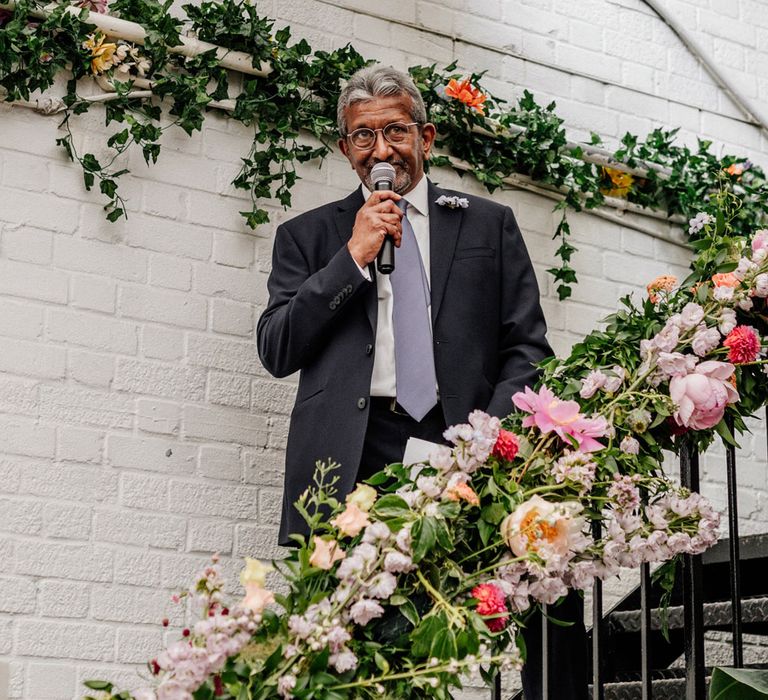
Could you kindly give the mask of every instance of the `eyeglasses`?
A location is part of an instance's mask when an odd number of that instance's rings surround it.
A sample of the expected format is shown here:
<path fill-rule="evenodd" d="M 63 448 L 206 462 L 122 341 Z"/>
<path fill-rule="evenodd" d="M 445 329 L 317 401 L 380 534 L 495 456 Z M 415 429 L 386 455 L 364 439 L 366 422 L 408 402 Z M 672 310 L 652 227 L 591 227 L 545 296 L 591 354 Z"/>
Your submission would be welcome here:
<path fill-rule="evenodd" d="M 356 129 L 347 135 L 353 146 L 361 150 L 366 150 L 372 148 L 376 141 L 376 133 L 380 131 L 387 142 L 393 145 L 398 145 L 404 143 L 409 137 L 409 128 L 420 123 L 418 122 L 407 123 L 395 122 L 386 125 L 385 127 L 377 129 L 363 128 Z"/>

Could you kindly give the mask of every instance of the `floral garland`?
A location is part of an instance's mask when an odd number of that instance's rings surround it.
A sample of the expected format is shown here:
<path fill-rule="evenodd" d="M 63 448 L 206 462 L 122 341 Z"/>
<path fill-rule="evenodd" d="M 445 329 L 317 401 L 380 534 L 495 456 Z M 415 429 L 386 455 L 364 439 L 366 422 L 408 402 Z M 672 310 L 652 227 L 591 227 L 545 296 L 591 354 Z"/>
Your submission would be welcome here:
<path fill-rule="evenodd" d="M 341 501 L 336 499 L 334 465 L 319 464 L 314 484 L 295 505 L 309 523 L 310 536 L 293 535 L 296 546 L 285 560 L 273 562 L 289 589 L 283 596 L 267 588 L 268 565 L 250 559 L 240 579 L 247 594 L 231 608 L 225 607 L 217 564 L 208 568 L 190 593 L 203 618 L 149 664 L 154 681 L 139 691 L 115 693 L 107 680 L 86 684 L 121 700 L 186 700 L 217 697 L 239 699 L 449 698 L 465 673 L 480 672 L 487 682 L 498 671 L 522 664 L 518 633 L 532 609 L 542 604 L 555 605 L 569 589 L 583 590 L 627 567 L 667 562 L 655 573 L 670 591 L 677 557 L 700 553 L 716 542 L 720 516 L 706 499 L 674 484 L 662 471 L 663 449 L 706 446 L 716 434 L 733 443 L 729 420 L 743 432 L 743 418 L 763 404 L 768 393 L 766 347 L 768 283 L 768 230 L 758 230 L 750 240 L 733 234 L 739 204 L 727 193 L 719 194 L 717 212 L 696 216 L 701 242 L 696 272 L 678 288 L 668 277 L 650 282 L 648 298 L 609 317 L 609 330 L 591 333 L 567 358 L 546 361 L 540 386 L 513 395 L 516 411 L 502 421 L 475 410 L 465 424 L 450 427 L 443 436 L 450 445 L 436 447 L 426 462 L 414 466 L 390 465 Z M 718 255 L 723 239 L 728 241 L 728 255 Z"/>
<path fill-rule="evenodd" d="M 118 187 L 119 177 L 129 171 L 116 165 L 129 147 L 140 147 L 148 165 L 157 161 L 163 131 L 176 125 L 189 134 L 201 129 L 209 104 L 230 98 L 228 77 L 210 51 L 189 59 L 169 51 L 183 34 L 253 55 L 254 67 L 268 61 L 274 70 L 266 77 L 243 76 L 243 88 L 235 98 L 231 118 L 253 128 L 253 139 L 233 184 L 251 195 L 252 208 L 242 213 L 251 228 L 269 220 L 261 201 L 272 197 L 287 207 L 291 202 L 291 189 L 298 178 L 294 165 L 328 155 L 335 139 L 335 105 L 341 83 L 367 61 L 349 45 L 331 52 L 314 51 L 305 40 L 290 44 L 290 30 L 274 31 L 272 21 L 259 16 L 254 4 L 237 0 L 183 6 L 184 19 L 171 16 L 167 3 L 149 0 L 20 0 L 13 11 L 0 10 L 0 82 L 8 101 L 28 100 L 32 92 L 49 88 L 59 74 L 68 74 L 62 137 L 56 140 L 83 169 L 86 189 L 97 186 L 107 200 L 107 218 L 114 221 L 127 213 Z M 707 207 L 710 196 L 725 186 L 743 201 L 734 228 L 743 235 L 766 218 L 768 191 L 764 172 L 745 159 L 732 156 L 720 158 L 710 152 L 710 142 L 700 141 L 696 149 L 674 145 L 676 130 L 656 129 L 643 140 L 627 132 L 614 157 L 634 168 L 640 159 L 664 165 L 672 174 L 664 178 L 651 169 L 644 178 L 579 160 L 582 148 L 566 149 L 567 139 L 553 102 L 543 108 L 527 90 L 514 107 L 480 88 L 481 74 L 458 76 L 455 63 L 440 71 L 434 66 L 415 66 L 409 70 L 423 94 L 430 118 L 438 127 L 438 146 L 472 166 L 472 174 L 491 191 L 503 186 L 505 177 L 516 172 L 565 191 L 561 218 L 554 235 L 562 240 L 556 253 L 561 263 L 548 271 L 556 278 L 560 299 L 567 297 L 577 275 L 569 263 L 576 250 L 568 241 L 569 227 L 565 211 L 598 207 L 607 195 L 688 218 Z M 87 111 L 92 104 L 78 92 L 80 84 L 105 80 L 115 89 L 114 99 L 105 103 L 106 124 L 118 127 L 107 140 L 108 157 L 76 151 L 71 129 L 72 117 Z M 143 46 L 108 39 L 86 22 L 86 11 L 106 13 L 138 22 L 148 31 Z M 301 130 L 314 135 L 321 143 L 313 147 L 299 141 Z M 161 104 L 165 105 L 171 124 L 161 125 Z M 434 157 L 434 166 L 452 164 L 447 157 Z M 509 132 L 509 127 L 525 127 L 524 134 Z M 79 15 L 67 11 L 73 6 L 84 9 Z M 592 146 L 601 141 L 593 134 Z"/>

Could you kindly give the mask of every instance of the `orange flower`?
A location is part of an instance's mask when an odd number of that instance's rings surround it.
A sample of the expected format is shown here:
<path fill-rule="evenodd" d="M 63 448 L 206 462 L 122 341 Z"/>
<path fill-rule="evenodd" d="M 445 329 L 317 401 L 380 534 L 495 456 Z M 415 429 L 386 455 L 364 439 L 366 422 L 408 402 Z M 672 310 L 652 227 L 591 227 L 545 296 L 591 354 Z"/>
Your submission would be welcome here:
<path fill-rule="evenodd" d="M 635 178 L 629 173 L 616 169 L 603 166 L 602 170 L 604 175 L 610 179 L 612 186 L 601 187 L 600 190 L 603 195 L 614 197 L 625 197 L 630 191 Z"/>
<path fill-rule="evenodd" d="M 446 95 L 459 100 L 467 106 L 476 110 L 481 114 L 484 114 L 484 106 L 487 96 L 476 87 L 472 85 L 468 79 L 463 81 L 459 82 L 452 78 L 445 89 Z"/>
<path fill-rule="evenodd" d="M 471 505 L 475 506 L 479 505 L 479 498 L 472 488 L 467 483 L 457 483 L 446 490 L 445 495 L 446 499 L 454 501 L 463 500 Z"/>
<path fill-rule="evenodd" d="M 712 281 L 716 287 L 728 287 L 735 288 L 740 285 L 740 281 L 733 273 L 729 272 L 730 273 L 718 273 L 712 276 Z"/>
<path fill-rule="evenodd" d="M 731 165 L 724 170 L 730 175 L 735 176 L 741 176 L 745 169 L 743 164 L 736 163 Z"/>
<path fill-rule="evenodd" d="M 647 285 L 647 291 L 650 299 L 655 305 L 660 299 L 660 292 L 671 292 L 675 287 L 677 283 L 677 279 L 675 276 L 667 275 L 663 275 L 656 278 Z"/>

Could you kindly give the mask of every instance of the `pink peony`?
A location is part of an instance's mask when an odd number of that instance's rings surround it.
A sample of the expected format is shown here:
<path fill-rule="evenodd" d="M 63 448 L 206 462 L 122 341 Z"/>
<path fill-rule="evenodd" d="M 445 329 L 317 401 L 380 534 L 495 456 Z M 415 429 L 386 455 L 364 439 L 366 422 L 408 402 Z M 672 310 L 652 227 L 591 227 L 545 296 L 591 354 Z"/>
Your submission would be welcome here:
<path fill-rule="evenodd" d="M 583 539 L 582 534 L 586 520 L 579 514 L 583 508 L 576 502 L 552 503 L 535 494 L 527 501 L 518 506 L 501 524 L 501 536 L 515 555 L 522 557 L 534 553 L 546 559 L 553 557 L 563 557 L 578 548 Z"/>
<path fill-rule="evenodd" d="M 735 370 L 733 364 L 714 361 L 701 362 L 689 375 L 673 377 L 670 382 L 670 395 L 677 408 L 674 414 L 674 419 L 678 425 L 698 430 L 712 428 L 722 419 L 726 406 L 739 400 L 738 392 L 729 380 Z"/>
<path fill-rule="evenodd" d="M 522 392 L 517 392 L 512 398 L 516 407 L 532 414 L 523 420 L 522 427 L 531 427 L 535 425 L 541 432 L 545 434 L 553 431 L 564 440 L 569 436 L 575 439 L 581 452 L 593 452 L 605 447 L 594 438 L 606 435 L 609 427 L 604 417 L 587 418 L 579 412 L 580 405 L 575 401 L 563 401 L 558 398 L 546 386 L 542 386 L 538 394 L 528 387 Z"/>
<path fill-rule="evenodd" d="M 739 325 L 731 331 L 723 342 L 723 345 L 729 349 L 728 356 L 729 361 L 736 364 L 750 363 L 756 360 L 760 352 L 761 344 L 759 336 L 757 332 L 753 327 L 744 325 Z"/>
<path fill-rule="evenodd" d="M 519 450 L 519 439 L 514 433 L 500 428 L 496 442 L 493 448 L 493 455 L 501 459 L 512 461 L 516 456 Z"/>
<path fill-rule="evenodd" d="M 499 632 L 505 628 L 508 621 L 506 597 L 500 587 L 491 583 L 486 583 L 479 585 L 472 589 L 471 595 L 477 600 L 477 604 L 476 611 L 482 616 L 488 616 L 492 615 L 496 616 L 484 621 L 489 630 L 493 632 Z"/>

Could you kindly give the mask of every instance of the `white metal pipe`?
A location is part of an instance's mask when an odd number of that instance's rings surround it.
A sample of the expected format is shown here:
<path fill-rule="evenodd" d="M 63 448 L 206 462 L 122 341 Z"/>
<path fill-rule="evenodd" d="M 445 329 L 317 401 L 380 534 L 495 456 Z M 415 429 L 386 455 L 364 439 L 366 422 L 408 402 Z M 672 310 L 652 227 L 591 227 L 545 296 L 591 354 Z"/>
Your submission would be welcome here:
<path fill-rule="evenodd" d="M 766 120 L 753 103 L 742 94 L 723 74 L 707 54 L 696 39 L 689 33 L 683 25 L 679 22 L 656 0 L 643 0 L 671 29 L 705 69 L 720 87 L 742 111 L 749 122 L 768 134 L 768 128 Z"/>
<path fill-rule="evenodd" d="M 220 67 L 251 75 L 264 77 L 272 71 L 272 65 L 262 61 L 259 67 L 253 67 L 251 55 L 243 52 L 229 50 L 191 37 L 179 36 L 180 45 L 168 48 L 171 53 L 192 57 L 216 49 L 216 54 Z M 143 44 L 146 37 L 146 30 L 139 24 L 108 15 L 88 11 L 83 21 L 94 26 L 107 36 L 118 38 L 138 44 Z M 9 0 L 0 3 L 0 9 L 13 10 L 16 4 L 14 0 Z M 42 18 L 49 15 L 43 10 L 32 12 L 33 16 Z M 74 6 L 67 9 L 73 14 L 79 15 L 83 10 Z"/>

